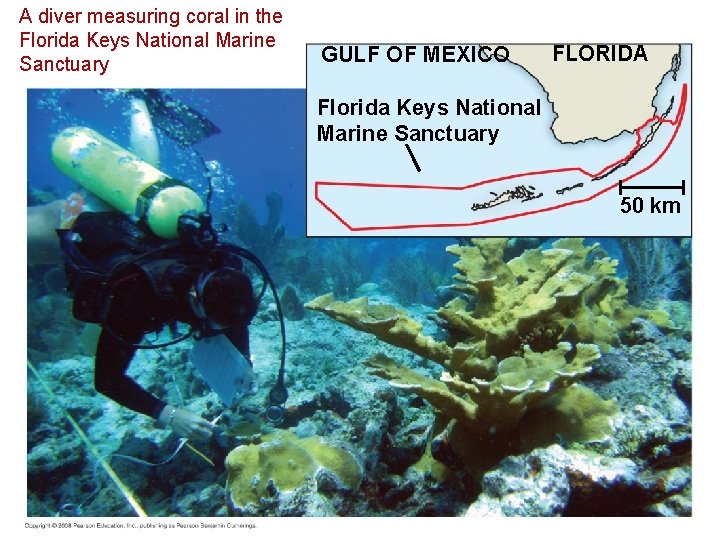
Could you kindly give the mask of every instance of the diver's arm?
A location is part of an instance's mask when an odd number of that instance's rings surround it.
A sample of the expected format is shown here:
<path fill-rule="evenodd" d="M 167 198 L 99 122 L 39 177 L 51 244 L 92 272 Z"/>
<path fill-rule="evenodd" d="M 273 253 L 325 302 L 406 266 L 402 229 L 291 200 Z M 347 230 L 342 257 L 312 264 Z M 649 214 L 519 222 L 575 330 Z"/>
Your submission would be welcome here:
<path fill-rule="evenodd" d="M 135 353 L 135 348 L 118 340 L 107 331 L 103 329 L 99 339 L 96 352 L 94 382 L 96 390 L 121 405 L 152 418 L 157 419 L 165 406 L 165 402 L 159 399 L 143 388 L 132 379 L 126 373 Z M 138 342 L 142 335 L 136 333 L 133 341 Z M 123 336 L 130 341 L 130 333 L 126 331 Z"/>
<path fill-rule="evenodd" d="M 210 437 L 215 426 L 200 416 L 189 410 L 168 404 L 154 396 L 125 374 L 135 352 L 134 348 L 122 343 L 105 330 L 101 334 L 97 351 L 95 369 L 95 386 L 98 391 L 127 408 L 154 418 L 158 427 L 171 429 L 180 436 L 198 440 L 203 440 Z"/>
<path fill-rule="evenodd" d="M 139 275 L 134 279 L 127 279 L 113 287 L 113 298 L 106 318 L 105 327 L 101 332 L 96 351 L 94 382 L 96 390 L 125 407 L 156 419 L 166 404 L 143 388 L 126 374 L 137 348 L 132 344 L 139 343 L 147 328 L 154 298 L 152 287 L 146 278 Z"/>
<path fill-rule="evenodd" d="M 107 325 L 111 330 L 103 329 L 98 343 L 95 366 L 95 386 L 97 390 L 125 407 L 156 419 L 157 427 L 172 429 L 178 436 L 201 440 L 206 439 L 212 435 L 214 425 L 192 411 L 171 405 L 153 395 L 125 374 L 136 351 L 135 343 L 139 343 L 149 325 L 154 296 L 152 287 L 144 277 L 138 279 L 125 282 L 124 286 L 118 286 L 107 317 Z"/>

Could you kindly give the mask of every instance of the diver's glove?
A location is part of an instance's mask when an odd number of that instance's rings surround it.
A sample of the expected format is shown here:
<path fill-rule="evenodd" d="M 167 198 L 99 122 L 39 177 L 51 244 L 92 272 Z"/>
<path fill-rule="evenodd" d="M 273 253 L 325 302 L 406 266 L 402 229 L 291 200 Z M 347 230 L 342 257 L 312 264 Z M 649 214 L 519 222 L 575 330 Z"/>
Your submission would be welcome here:
<path fill-rule="evenodd" d="M 156 426 L 160 428 L 171 428 L 179 437 L 195 440 L 208 440 L 212 435 L 215 425 L 196 414 L 188 410 L 170 405 L 166 405 L 156 421 Z"/>

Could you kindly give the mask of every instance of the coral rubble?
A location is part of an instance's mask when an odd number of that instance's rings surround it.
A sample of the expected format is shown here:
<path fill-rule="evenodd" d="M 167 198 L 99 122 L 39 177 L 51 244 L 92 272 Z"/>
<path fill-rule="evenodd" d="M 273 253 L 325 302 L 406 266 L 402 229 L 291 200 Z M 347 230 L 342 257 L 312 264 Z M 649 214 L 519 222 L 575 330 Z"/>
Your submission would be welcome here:
<path fill-rule="evenodd" d="M 535 450 L 523 456 L 512 456 L 505 459 L 492 471 L 485 475 L 482 481 L 482 494 L 468 509 L 466 515 L 475 517 L 486 516 L 609 516 L 663 515 L 661 508 L 650 506 L 681 493 L 688 487 L 690 480 L 687 471 L 668 471 L 642 472 L 632 460 L 625 458 L 610 458 L 590 453 L 565 450 L 556 444 L 545 449 Z"/>

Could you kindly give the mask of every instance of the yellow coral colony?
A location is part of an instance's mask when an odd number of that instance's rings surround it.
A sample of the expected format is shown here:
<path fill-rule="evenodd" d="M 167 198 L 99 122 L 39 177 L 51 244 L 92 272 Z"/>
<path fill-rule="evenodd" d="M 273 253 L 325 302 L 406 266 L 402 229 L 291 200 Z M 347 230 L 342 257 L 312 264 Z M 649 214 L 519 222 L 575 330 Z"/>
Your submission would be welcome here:
<path fill-rule="evenodd" d="M 272 434 L 263 436 L 260 444 L 255 444 L 240 446 L 231 451 L 226 458 L 226 467 L 228 472 L 227 489 L 233 505 L 239 509 L 261 504 L 261 498 L 269 496 L 271 484 L 278 492 L 289 492 L 300 487 L 306 482 L 312 482 L 319 470 L 324 469 L 330 472 L 348 489 L 357 489 L 361 479 L 359 466 L 351 454 L 345 450 L 327 445 L 319 437 L 299 438 L 287 431 L 279 431 Z"/>

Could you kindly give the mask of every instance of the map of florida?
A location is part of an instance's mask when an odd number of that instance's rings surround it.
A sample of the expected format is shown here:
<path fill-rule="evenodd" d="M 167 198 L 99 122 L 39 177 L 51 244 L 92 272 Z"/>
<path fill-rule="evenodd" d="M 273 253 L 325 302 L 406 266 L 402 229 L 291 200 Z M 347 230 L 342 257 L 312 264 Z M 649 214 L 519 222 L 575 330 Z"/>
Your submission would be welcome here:
<path fill-rule="evenodd" d="M 540 83 L 545 90 L 557 116 L 552 126 L 552 130 L 556 138 L 562 143 L 575 143 L 590 139 L 608 140 L 624 132 L 632 132 L 647 119 L 657 114 L 652 102 L 663 77 L 679 67 L 680 45 L 555 45 L 507 45 L 510 61 L 522 67 Z"/>

